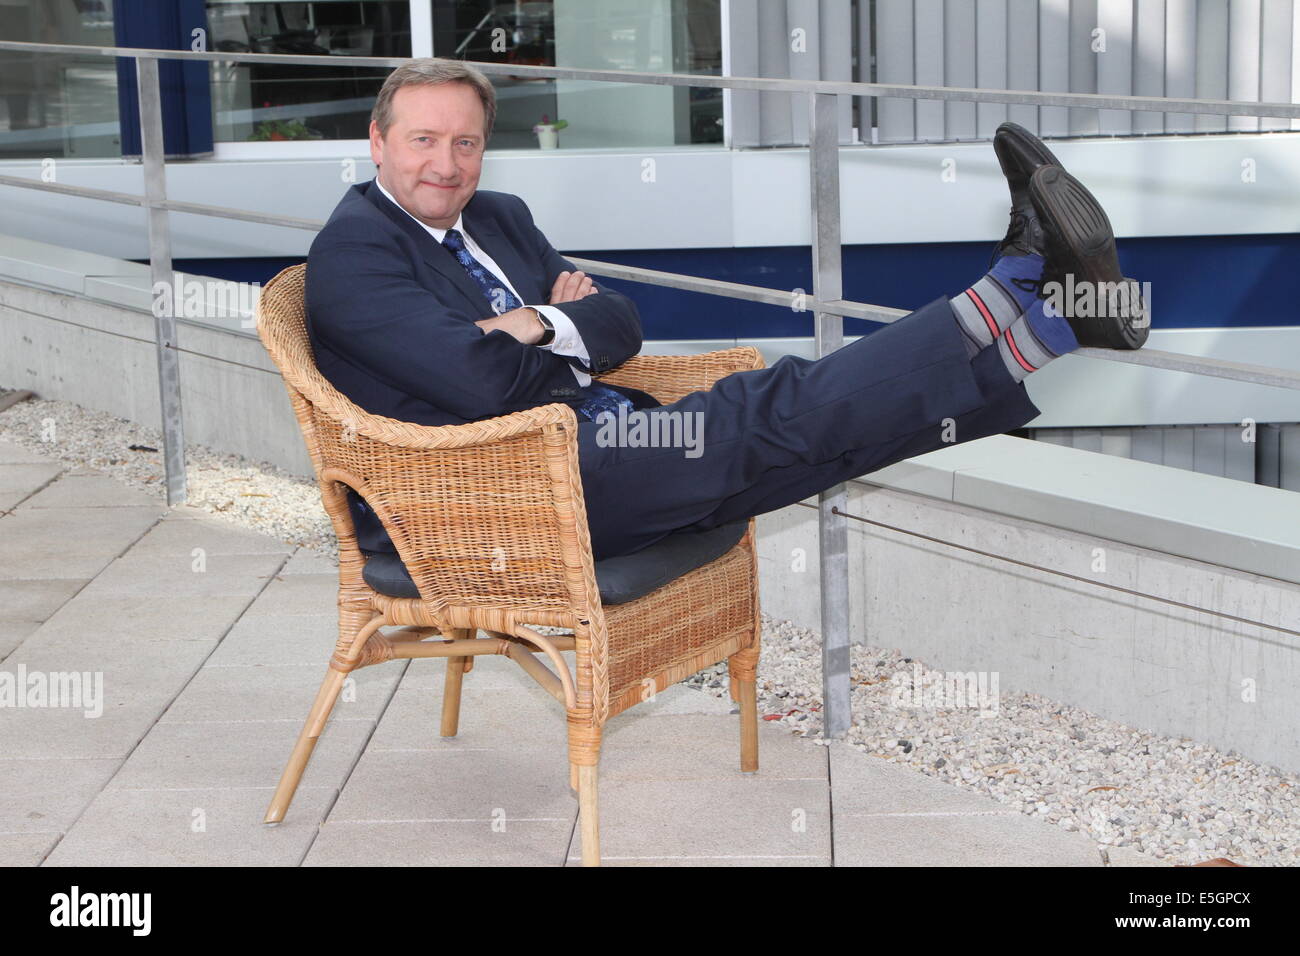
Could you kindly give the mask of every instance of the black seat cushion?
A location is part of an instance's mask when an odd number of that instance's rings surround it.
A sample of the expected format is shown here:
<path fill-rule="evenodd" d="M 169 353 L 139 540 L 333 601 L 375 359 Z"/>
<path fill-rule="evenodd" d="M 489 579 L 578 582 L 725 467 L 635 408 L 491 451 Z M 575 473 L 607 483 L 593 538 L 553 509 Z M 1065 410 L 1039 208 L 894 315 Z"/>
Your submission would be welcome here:
<path fill-rule="evenodd" d="M 601 603 L 608 606 L 633 601 L 724 555 L 743 537 L 749 520 L 742 519 L 713 529 L 700 532 L 677 531 L 656 543 L 632 554 L 608 558 L 594 564 Z M 369 586 L 382 594 L 400 598 L 420 598 L 418 589 L 398 555 L 393 552 L 368 552 L 362 576 Z"/>

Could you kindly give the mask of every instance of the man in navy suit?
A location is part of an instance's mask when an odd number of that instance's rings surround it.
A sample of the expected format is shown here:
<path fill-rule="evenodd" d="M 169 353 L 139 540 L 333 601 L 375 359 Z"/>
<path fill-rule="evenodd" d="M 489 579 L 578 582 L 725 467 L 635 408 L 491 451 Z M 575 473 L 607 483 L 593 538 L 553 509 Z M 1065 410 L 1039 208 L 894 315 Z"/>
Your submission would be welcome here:
<path fill-rule="evenodd" d="M 306 287 L 309 332 L 319 369 L 342 393 L 371 413 L 428 425 L 458 424 L 559 401 L 576 408 L 581 474 L 595 559 L 636 551 L 678 530 L 703 530 L 789 505 L 845 480 L 937 448 L 1019 428 L 1039 414 L 1021 384 L 1025 375 L 1079 344 L 1136 349 L 1146 338 L 1145 324 L 1132 313 L 1075 316 L 1051 307 L 1045 291 L 1053 279 L 1121 283 L 1110 225 L 1097 203 L 1034 136 L 1008 123 L 994 142 L 1013 197 L 1011 225 L 989 273 L 953 300 L 943 298 L 817 361 L 785 356 L 770 368 L 737 373 L 665 407 L 636 389 L 607 386 L 592 378 L 637 354 L 643 340 L 633 301 L 585 276 L 553 249 L 519 197 L 476 189 L 495 113 L 494 88 L 478 70 L 453 61 L 415 60 L 391 73 L 376 101 L 369 137 L 377 178 L 349 189 L 310 248 Z M 610 438 L 629 433 L 609 426 L 654 415 L 693 424 L 690 449 Z M 350 491 L 359 544 L 366 551 L 395 550 L 372 511 Z"/>

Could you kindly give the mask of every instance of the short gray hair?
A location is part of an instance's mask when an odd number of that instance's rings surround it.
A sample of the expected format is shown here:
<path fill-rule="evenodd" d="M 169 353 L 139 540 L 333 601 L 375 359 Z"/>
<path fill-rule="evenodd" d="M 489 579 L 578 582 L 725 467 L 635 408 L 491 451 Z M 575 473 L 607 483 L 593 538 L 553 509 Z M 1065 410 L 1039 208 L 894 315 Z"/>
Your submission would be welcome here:
<path fill-rule="evenodd" d="M 462 83 L 471 87 L 478 95 L 482 103 L 485 115 L 484 140 L 491 136 L 496 114 L 496 93 L 490 81 L 480 70 L 461 61 L 429 58 L 411 60 L 391 72 L 382 86 L 372 110 L 372 119 L 378 126 L 381 136 L 385 136 L 392 121 L 392 100 L 397 91 L 403 87 L 449 83 Z"/>

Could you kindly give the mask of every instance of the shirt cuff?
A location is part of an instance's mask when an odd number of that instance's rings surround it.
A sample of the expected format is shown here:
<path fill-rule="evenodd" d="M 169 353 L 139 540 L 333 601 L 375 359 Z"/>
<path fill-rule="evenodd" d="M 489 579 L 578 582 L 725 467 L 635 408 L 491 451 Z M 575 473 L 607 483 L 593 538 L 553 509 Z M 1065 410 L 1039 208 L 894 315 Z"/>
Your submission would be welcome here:
<path fill-rule="evenodd" d="M 562 310 L 550 305 L 529 306 L 538 310 L 549 320 L 554 328 L 555 336 L 548 345 L 538 347 L 564 357 L 573 357 L 579 359 L 585 367 L 590 368 L 590 356 L 584 343 L 573 322 Z M 585 387 L 591 383 L 591 376 L 570 363 L 579 385 Z"/>

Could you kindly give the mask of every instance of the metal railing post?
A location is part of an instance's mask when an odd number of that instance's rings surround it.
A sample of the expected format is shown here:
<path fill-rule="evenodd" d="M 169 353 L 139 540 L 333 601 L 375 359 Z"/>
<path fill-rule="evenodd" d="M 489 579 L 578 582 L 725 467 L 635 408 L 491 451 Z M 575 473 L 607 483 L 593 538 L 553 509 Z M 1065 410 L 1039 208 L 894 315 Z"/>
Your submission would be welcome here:
<path fill-rule="evenodd" d="M 171 304 L 176 301 L 173 291 L 174 278 L 169 229 L 169 211 L 161 204 L 166 202 L 165 161 L 158 60 L 145 57 L 136 57 L 145 206 L 147 212 L 151 283 L 153 291 L 157 363 L 164 450 L 166 496 L 169 507 L 186 501 L 186 481 L 182 408 L 176 320 Z M 165 290 L 167 308 L 159 308 L 159 288 Z"/>
<path fill-rule="evenodd" d="M 812 259 L 816 357 L 821 357 L 843 346 L 843 320 L 840 315 L 824 311 L 821 304 L 843 299 L 840 214 L 837 95 L 809 92 L 809 153 L 812 221 Z M 847 509 L 847 485 L 842 483 L 818 494 L 819 561 L 823 684 L 823 736 L 828 739 L 843 737 L 851 724 L 849 603 L 847 519 L 842 515 Z"/>

